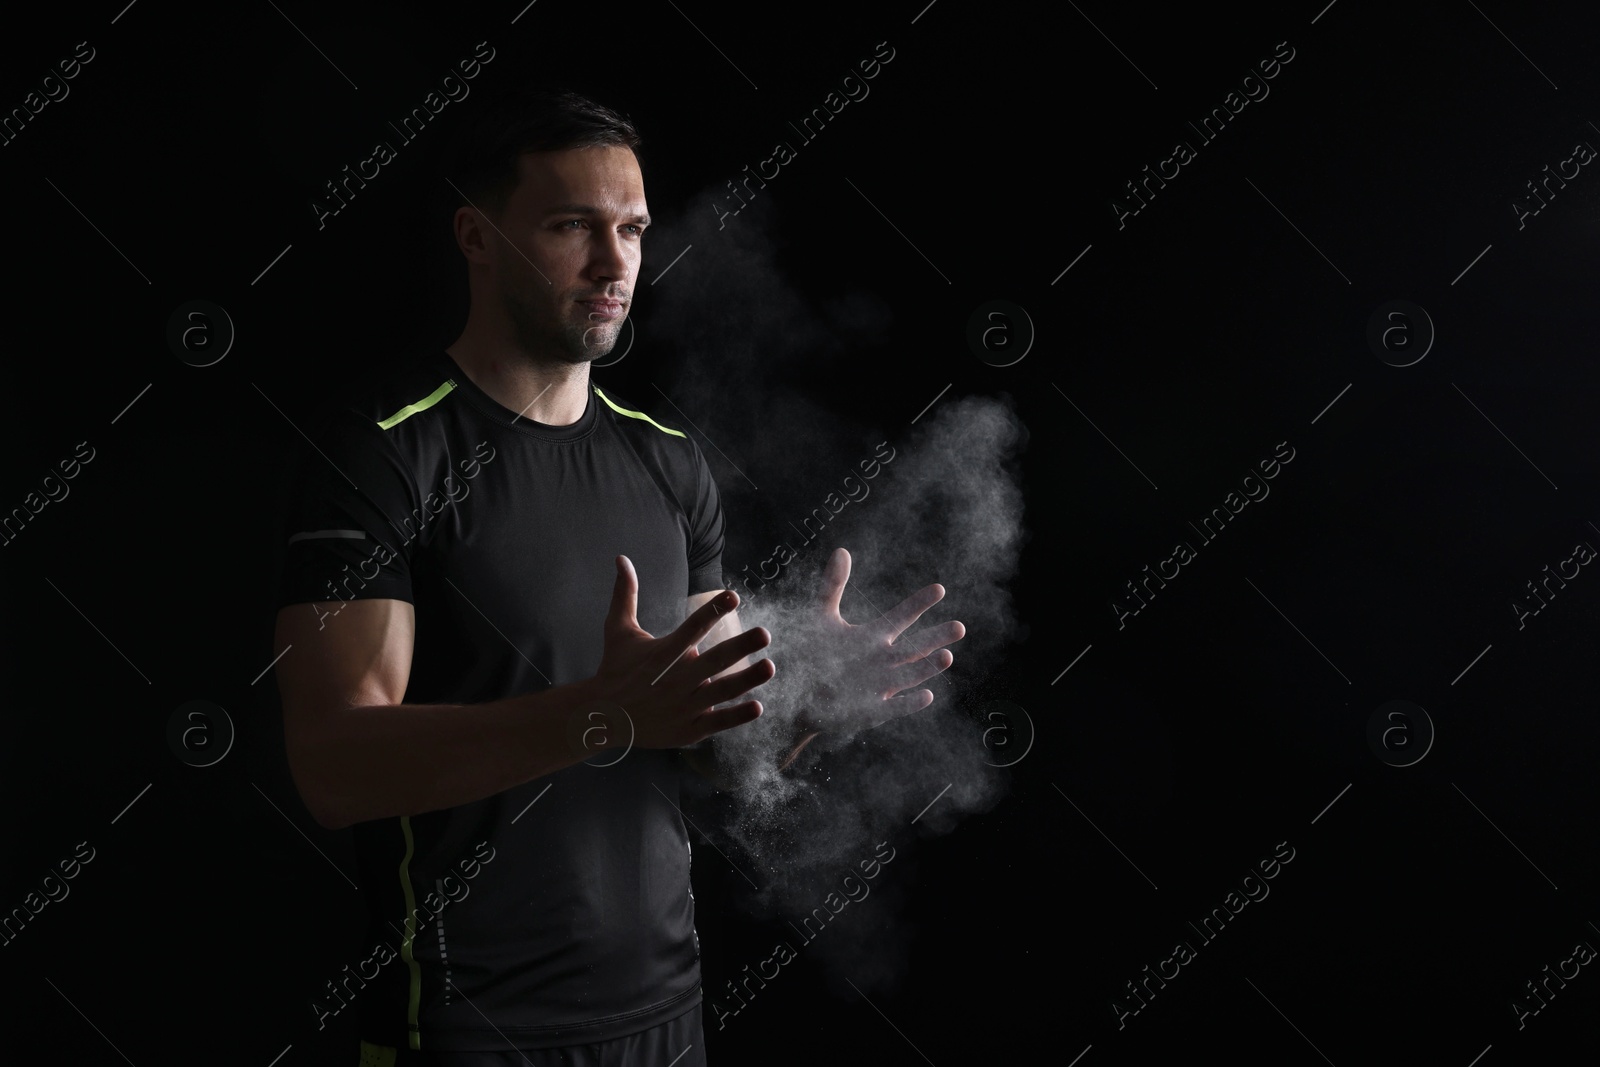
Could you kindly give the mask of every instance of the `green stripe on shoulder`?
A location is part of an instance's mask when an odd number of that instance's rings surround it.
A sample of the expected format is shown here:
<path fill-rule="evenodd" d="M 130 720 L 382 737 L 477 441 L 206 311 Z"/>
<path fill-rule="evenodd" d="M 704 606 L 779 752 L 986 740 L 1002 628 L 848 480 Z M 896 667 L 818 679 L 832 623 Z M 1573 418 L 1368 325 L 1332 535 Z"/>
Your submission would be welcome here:
<path fill-rule="evenodd" d="M 598 386 L 592 386 L 596 394 L 614 411 L 622 415 L 643 420 L 666 434 L 687 438 L 685 434 L 681 431 L 664 427 L 647 415 L 641 412 L 627 409 L 620 406 L 608 398 Z"/>
<path fill-rule="evenodd" d="M 454 380 L 446 380 L 443 384 L 425 398 L 402 408 L 387 418 L 377 424 L 386 431 L 408 418 L 435 405 L 456 388 Z"/>

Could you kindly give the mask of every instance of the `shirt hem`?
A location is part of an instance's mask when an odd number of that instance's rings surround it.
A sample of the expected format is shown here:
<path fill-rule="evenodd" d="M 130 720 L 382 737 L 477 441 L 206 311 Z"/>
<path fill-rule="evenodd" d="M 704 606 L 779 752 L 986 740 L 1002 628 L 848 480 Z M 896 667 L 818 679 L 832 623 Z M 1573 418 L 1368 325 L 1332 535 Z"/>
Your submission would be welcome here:
<path fill-rule="evenodd" d="M 632 1012 L 582 1023 L 519 1027 L 511 1025 L 481 1026 L 422 1024 L 422 1049 L 456 1052 L 504 1051 L 509 1040 L 517 1049 L 529 1051 L 616 1040 L 659 1026 L 701 1006 L 702 991 L 697 981 L 695 986 L 663 1002 Z"/>

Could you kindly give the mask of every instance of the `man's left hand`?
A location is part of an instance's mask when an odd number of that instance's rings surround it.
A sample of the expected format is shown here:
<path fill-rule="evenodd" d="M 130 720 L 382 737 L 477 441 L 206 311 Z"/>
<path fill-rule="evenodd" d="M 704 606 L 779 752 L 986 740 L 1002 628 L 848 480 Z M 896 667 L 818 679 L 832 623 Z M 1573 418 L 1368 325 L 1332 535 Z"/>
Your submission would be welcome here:
<path fill-rule="evenodd" d="M 935 583 L 922 588 L 870 622 L 851 624 L 844 619 L 839 608 L 851 571 L 851 556 L 841 547 L 830 556 L 823 573 L 816 613 L 795 637 L 815 646 L 806 650 L 805 658 L 821 664 L 823 673 L 807 697 L 799 724 L 804 731 L 852 733 L 927 707 L 935 699 L 931 690 L 911 688 L 951 666 L 954 656 L 945 646 L 963 638 L 966 631 L 961 621 L 946 622 L 902 638 L 903 633 L 945 595 L 944 587 Z M 773 657 L 781 664 L 783 657 L 781 636 L 773 645 Z"/>

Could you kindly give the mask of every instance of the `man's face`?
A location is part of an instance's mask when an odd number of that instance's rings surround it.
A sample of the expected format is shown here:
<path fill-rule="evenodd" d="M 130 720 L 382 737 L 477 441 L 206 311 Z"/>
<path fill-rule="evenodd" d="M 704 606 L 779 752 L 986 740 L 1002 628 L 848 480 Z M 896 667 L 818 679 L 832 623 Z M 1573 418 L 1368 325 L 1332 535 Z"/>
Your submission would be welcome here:
<path fill-rule="evenodd" d="M 632 150 L 623 146 L 524 154 L 519 161 L 519 182 L 487 238 L 494 250 L 496 297 L 503 302 L 521 348 L 528 352 L 573 363 L 589 362 L 611 352 L 627 314 L 642 255 L 641 239 L 649 220 L 640 169 Z"/>

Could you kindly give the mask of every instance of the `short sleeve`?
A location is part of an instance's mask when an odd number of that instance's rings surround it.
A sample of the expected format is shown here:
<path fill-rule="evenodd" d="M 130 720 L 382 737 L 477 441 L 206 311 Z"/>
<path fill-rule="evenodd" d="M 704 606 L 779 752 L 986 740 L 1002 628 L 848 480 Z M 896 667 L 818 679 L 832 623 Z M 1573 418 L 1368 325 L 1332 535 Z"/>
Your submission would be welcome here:
<path fill-rule="evenodd" d="M 724 515 L 717 487 L 701 450 L 695 444 L 696 488 L 690 519 L 690 533 L 688 549 L 688 595 L 723 589 L 722 561 L 725 539 Z"/>
<path fill-rule="evenodd" d="M 406 520 L 419 512 L 412 478 L 396 449 L 376 423 L 352 409 L 332 417 L 318 442 L 318 450 L 304 459 L 291 491 L 283 523 L 282 564 L 278 593 L 279 607 L 309 602 L 385 598 L 412 601 L 411 567 L 412 541 L 405 536 Z"/>

